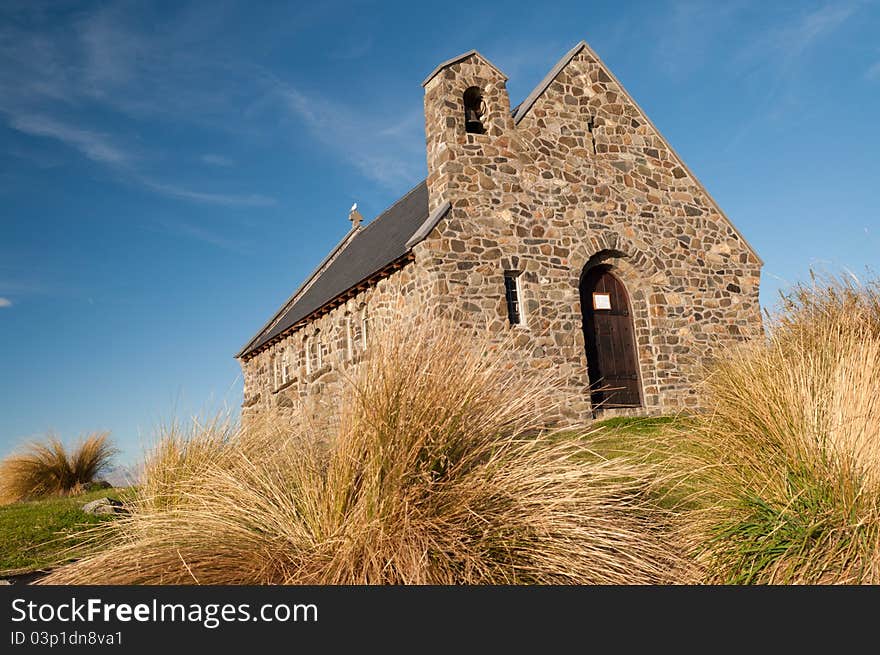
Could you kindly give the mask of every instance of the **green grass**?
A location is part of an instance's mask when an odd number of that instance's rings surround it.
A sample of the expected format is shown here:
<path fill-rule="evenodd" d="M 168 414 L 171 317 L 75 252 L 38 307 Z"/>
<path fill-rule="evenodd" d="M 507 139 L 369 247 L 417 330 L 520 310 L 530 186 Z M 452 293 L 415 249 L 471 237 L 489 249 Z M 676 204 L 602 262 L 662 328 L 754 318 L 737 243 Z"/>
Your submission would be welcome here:
<path fill-rule="evenodd" d="M 683 417 L 660 416 L 658 417 L 617 417 L 594 423 L 591 427 L 595 429 L 602 429 L 596 438 L 596 446 L 600 455 L 609 458 L 632 455 L 648 455 L 649 460 L 653 451 L 654 439 L 666 430 L 684 427 L 687 419 Z"/>
<path fill-rule="evenodd" d="M 658 446 L 658 437 L 666 433 L 686 427 L 688 418 L 684 416 L 658 416 L 656 417 L 618 417 L 596 422 L 588 427 L 591 449 L 597 459 L 613 459 L 617 457 L 633 457 L 657 464 L 665 457 Z M 573 431 L 559 433 L 556 438 L 576 438 L 583 431 Z"/>
<path fill-rule="evenodd" d="M 678 458 L 690 448 L 685 438 L 691 418 L 685 414 L 674 416 L 634 417 L 617 417 L 593 423 L 590 427 L 590 449 L 593 455 L 587 456 L 589 460 L 610 460 L 621 458 L 638 461 L 656 467 L 655 471 L 658 476 L 673 470 Z M 656 505 L 673 512 L 680 513 L 697 508 L 698 504 L 693 483 L 683 484 L 682 476 L 674 474 L 660 483 L 650 492 Z M 579 432 L 561 433 L 557 438 L 576 438 Z"/>
<path fill-rule="evenodd" d="M 113 515 L 97 516 L 87 514 L 81 511 L 82 504 L 103 497 L 118 499 L 125 495 L 126 489 L 104 489 L 68 497 L 58 497 L 0 506 L 0 576 L 20 572 L 50 567 L 70 558 L 72 554 L 68 549 L 81 545 L 85 540 L 84 531 L 103 521 L 112 520 Z"/>

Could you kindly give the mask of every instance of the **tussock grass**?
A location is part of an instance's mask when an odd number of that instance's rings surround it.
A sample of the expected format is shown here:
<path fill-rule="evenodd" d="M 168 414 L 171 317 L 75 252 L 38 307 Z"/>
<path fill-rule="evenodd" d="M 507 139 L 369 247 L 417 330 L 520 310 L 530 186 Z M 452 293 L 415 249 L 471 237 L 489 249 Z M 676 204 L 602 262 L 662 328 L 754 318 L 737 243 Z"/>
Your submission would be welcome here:
<path fill-rule="evenodd" d="M 691 543 L 702 559 L 708 582 L 751 583 L 880 583 L 880 285 L 840 279 L 813 280 L 811 284 L 798 286 L 784 297 L 782 314 L 773 320 L 769 339 L 736 350 L 717 364 L 706 382 L 712 411 L 678 436 L 689 445 L 685 470 L 698 472 L 690 482 L 701 491 L 703 510 L 691 514 Z"/>
<path fill-rule="evenodd" d="M 78 493 L 111 461 L 116 452 L 109 439 L 109 433 L 94 433 L 81 439 L 69 452 L 57 437 L 49 436 L 44 443 L 36 441 L 25 445 L 20 451 L 9 456 L 0 463 L 0 505 L 52 495 L 66 495 Z"/>
<path fill-rule="evenodd" d="M 144 470 L 144 484 L 130 514 L 108 525 L 111 546 L 50 575 L 43 583 L 176 584 L 398 584 L 651 583 L 689 580 L 689 565 L 674 542 L 672 515 L 650 500 L 657 480 L 649 464 L 589 457 L 591 433 L 581 430 L 582 439 L 556 439 L 545 427 L 558 413 L 553 373 L 521 376 L 505 355 L 506 348 L 436 320 L 377 332 L 366 359 L 347 384 L 342 406 L 324 421 L 314 420 L 314 408 L 302 409 L 293 425 L 269 416 L 234 430 L 221 423 L 191 427 L 186 438 L 174 430 L 163 439 Z"/>

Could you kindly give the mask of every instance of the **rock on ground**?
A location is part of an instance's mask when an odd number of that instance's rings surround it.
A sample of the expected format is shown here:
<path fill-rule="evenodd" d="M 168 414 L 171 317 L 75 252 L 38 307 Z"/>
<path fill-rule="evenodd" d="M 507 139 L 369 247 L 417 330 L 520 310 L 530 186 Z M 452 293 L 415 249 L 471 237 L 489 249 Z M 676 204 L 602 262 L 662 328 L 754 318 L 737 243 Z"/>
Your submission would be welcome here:
<path fill-rule="evenodd" d="M 122 513 L 126 511 L 123 503 L 117 500 L 108 497 L 104 497 L 89 502 L 83 505 L 82 509 L 85 513 L 97 515 Z"/>

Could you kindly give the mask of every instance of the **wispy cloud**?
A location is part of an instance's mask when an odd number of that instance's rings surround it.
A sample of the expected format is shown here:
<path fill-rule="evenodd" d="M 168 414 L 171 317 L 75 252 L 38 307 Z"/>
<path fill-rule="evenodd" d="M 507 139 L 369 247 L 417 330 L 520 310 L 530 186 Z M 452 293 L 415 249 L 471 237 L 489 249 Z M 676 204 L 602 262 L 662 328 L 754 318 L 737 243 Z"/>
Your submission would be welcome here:
<path fill-rule="evenodd" d="M 31 135 L 56 139 L 77 150 L 90 159 L 94 161 L 115 166 L 125 165 L 131 162 L 132 158 L 129 154 L 113 143 L 106 134 L 94 132 L 67 125 L 45 116 L 36 115 L 32 116 L 12 116 L 9 121 L 9 126 L 17 131 Z"/>
<path fill-rule="evenodd" d="M 817 10 L 802 14 L 799 18 L 790 24 L 779 26 L 766 32 L 755 39 L 740 51 L 738 58 L 743 61 L 774 62 L 782 69 L 787 69 L 799 63 L 801 58 L 818 42 L 841 27 L 859 8 L 859 2 L 833 2 L 824 5 Z"/>
<path fill-rule="evenodd" d="M 368 178 L 390 189 L 397 190 L 416 181 L 423 174 L 424 160 L 423 135 L 423 108 L 415 104 L 409 111 L 395 113 L 393 123 L 389 124 L 390 111 L 363 112 L 315 94 L 307 94 L 288 84 L 279 81 L 274 91 L 289 114 L 304 124 L 313 136 Z"/>
<path fill-rule="evenodd" d="M 359 39 L 348 42 L 330 51 L 329 56 L 330 60 L 345 61 L 349 61 L 359 59 L 368 54 L 372 49 L 374 42 L 372 35 L 366 35 Z"/>
<path fill-rule="evenodd" d="M 157 224 L 162 231 L 175 236 L 179 236 L 206 244 L 220 249 L 245 255 L 250 249 L 248 243 L 239 238 L 230 238 L 217 233 L 213 230 L 187 222 L 177 220 L 171 221 L 162 220 Z"/>
<path fill-rule="evenodd" d="M 200 161 L 205 164 L 213 166 L 224 167 L 229 167 L 233 166 L 233 161 L 227 157 L 217 154 L 207 153 L 200 156 Z"/>
<path fill-rule="evenodd" d="M 706 53 L 720 41 L 719 36 L 746 6 L 743 1 L 709 2 L 702 0 L 674 0 L 662 6 L 657 26 L 652 26 L 652 32 L 656 33 L 656 55 L 658 63 L 671 78 L 685 78 L 710 60 Z M 631 35 L 631 28 L 626 32 Z"/>
<path fill-rule="evenodd" d="M 267 207 L 276 204 L 275 198 L 260 194 L 231 194 L 206 192 L 162 182 L 149 175 L 139 172 L 135 166 L 136 156 L 118 146 L 105 134 L 76 127 L 45 116 L 12 116 L 9 120 L 9 126 L 20 132 L 35 136 L 55 139 L 76 150 L 91 160 L 109 166 L 145 188 L 164 196 L 200 203 L 227 206 Z M 230 161 L 215 155 L 213 165 L 227 165 Z"/>
<path fill-rule="evenodd" d="M 275 205 L 277 201 L 271 197 L 259 194 L 222 194 L 197 191 L 190 189 L 160 182 L 144 176 L 139 175 L 137 178 L 139 182 L 149 189 L 168 197 L 177 198 L 208 204 L 231 206 L 266 207 Z"/>
<path fill-rule="evenodd" d="M 877 61 L 866 70 L 865 77 L 870 80 L 880 80 L 880 61 Z"/>
<path fill-rule="evenodd" d="M 70 22 L 45 22 L 46 7 L 34 2 L 19 9 L 29 20 L 4 20 L 6 8 L 0 7 L 0 115 L 11 129 L 28 136 L 57 141 L 88 159 L 111 169 L 119 181 L 136 183 L 158 194 L 191 202 L 233 206 L 263 207 L 275 204 L 274 198 L 258 193 L 217 193 L 164 182 L 153 170 L 159 160 L 167 171 L 179 153 L 164 151 L 156 141 L 144 146 L 140 136 L 145 120 L 160 118 L 174 125 L 198 120 L 201 125 L 238 125 L 228 118 L 238 112 L 229 100 L 240 87 L 247 96 L 260 93 L 262 81 L 243 65 L 226 69 L 222 59 L 192 47 L 192 28 L 197 24 L 200 29 L 213 19 L 196 5 L 175 11 L 173 24 L 164 29 L 145 30 L 143 26 L 150 9 L 135 10 L 128 4 L 108 4 L 72 15 Z M 184 154 L 184 159 L 214 166 L 231 166 L 233 161 L 213 152 L 201 156 Z M 98 130 L 91 126 L 96 115 L 109 117 Z M 10 148 L 21 153 L 21 147 L 13 144 Z"/>
<path fill-rule="evenodd" d="M 11 307 L 13 303 L 7 298 L 3 297 L 0 297 L 0 308 L 6 308 Z"/>
<path fill-rule="evenodd" d="M 127 28 L 121 16 L 119 7 L 108 5 L 102 10 L 83 18 L 75 27 L 83 53 L 82 77 L 88 92 L 97 95 L 104 95 L 106 89 L 124 85 L 135 79 L 142 62 L 149 62 L 151 58 L 150 45 L 147 38 L 139 33 Z"/>
<path fill-rule="evenodd" d="M 733 59 L 735 65 L 760 81 L 756 88 L 760 88 L 760 95 L 752 105 L 754 109 L 731 138 L 726 147 L 731 148 L 741 141 L 752 129 L 757 121 L 784 118 L 801 109 L 797 84 L 801 72 L 806 69 L 810 57 L 821 42 L 839 30 L 860 9 L 860 2 L 831 2 L 813 11 L 802 13 L 793 21 L 764 31 L 750 41 L 736 53 Z"/>
<path fill-rule="evenodd" d="M 236 165 L 227 155 L 211 151 L 194 152 L 162 151 L 161 140 L 142 141 L 150 120 L 173 126 L 198 125 L 198 130 L 212 130 L 259 142 L 298 139 L 305 130 L 327 152 L 332 153 L 369 179 L 398 191 L 424 174 L 423 115 L 419 94 L 413 94 L 412 107 L 401 114 L 397 102 L 384 93 L 376 108 L 303 90 L 300 84 L 280 78 L 246 55 L 251 44 L 227 44 L 237 38 L 228 29 L 245 10 L 243 5 L 224 3 L 208 11 L 199 3 L 178 3 L 172 11 L 157 11 L 144 4 L 108 3 L 73 13 L 68 21 L 47 20 L 47 7 L 36 2 L 20 11 L 32 13 L 27 20 L 0 21 L 0 112 L 6 115 L 12 128 L 32 136 L 56 139 L 91 160 L 112 168 L 119 179 L 136 182 L 158 194 L 192 202 L 257 207 L 275 204 L 275 199 L 256 193 L 218 193 L 186 187 L 158 172 L 157 163 L 162 160 L 162 170 L 171 170 L 177 159 L 221 168 Z M 375 46 L 371 35 L 358 33 L 353 38 L 343 35 L 327 49 L 325 57 L 338 60 L 362 59 Z M 312 11 L 289 7 L 277 11 L 302 29 Z M 102 115 L 101 129 L 94 129 L 91 119 Z M 393 124 L 387 120 L 393 108 L 397 114 Z"/>

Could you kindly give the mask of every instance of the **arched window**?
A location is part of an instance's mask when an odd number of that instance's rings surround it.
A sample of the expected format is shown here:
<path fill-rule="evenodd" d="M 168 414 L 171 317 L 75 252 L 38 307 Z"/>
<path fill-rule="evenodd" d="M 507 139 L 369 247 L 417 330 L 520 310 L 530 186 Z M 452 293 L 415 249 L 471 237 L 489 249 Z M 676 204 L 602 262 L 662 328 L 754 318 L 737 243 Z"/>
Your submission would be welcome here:
<path fill-rule="evenodd" d="M 486 113 L 486 108 L 481 89 L 475 86 L 469 88 L 464 92 L 463 99 L 465 118 L 465 131 L 468 133 L 485 134 L 486 130 L 483 123 L 483 119 Z"/>
<path fill-rule="evenodd" d="M 290 357 L 290 347 L 288 346 L 282 350 L 281 369 L 281 383 L 285 384 L 290 381 L 291 376 Z"/>
<path fill-rule="evenodd" d="M 346 349 L 345 353 L 347 361 L 348 360 L 352 359 L 353 355 L 352 326 L 352 319 L 350 313 L 346 313 L 345 318 L 345 337 Z"/>
<path fill-rule="evenodd" d="M 276 389 L 280 386 L 280 359 L 279 355 L 276 351 L 272 356 L 271 363 L 272 361 L 273 379 L 273 388 Z"/>
<path fill-rule="evenodd" d="M 311 342 L 308 336 L 305 336 L 303 340 L 303 348 L 305 364 L 305 371 L 306 375 L 310 375 L 312 370 L 311 363 L 311 357 L 310 352 Z"/>
<path fill-rule="evenodd" d="M 367 349 L 369 332 L 369 317 L 367 309 L 365 305 L 362 310 L 361 325 L 361 332 L 362 346 L 365 351 Z"/>
<path fill-rule="evenodd" d="M 312 339 L 314 354 L 314 367 L 316 371 L 322 367 L 323 353 L 323 347 L 320 330 L 316 330 Z"/>

